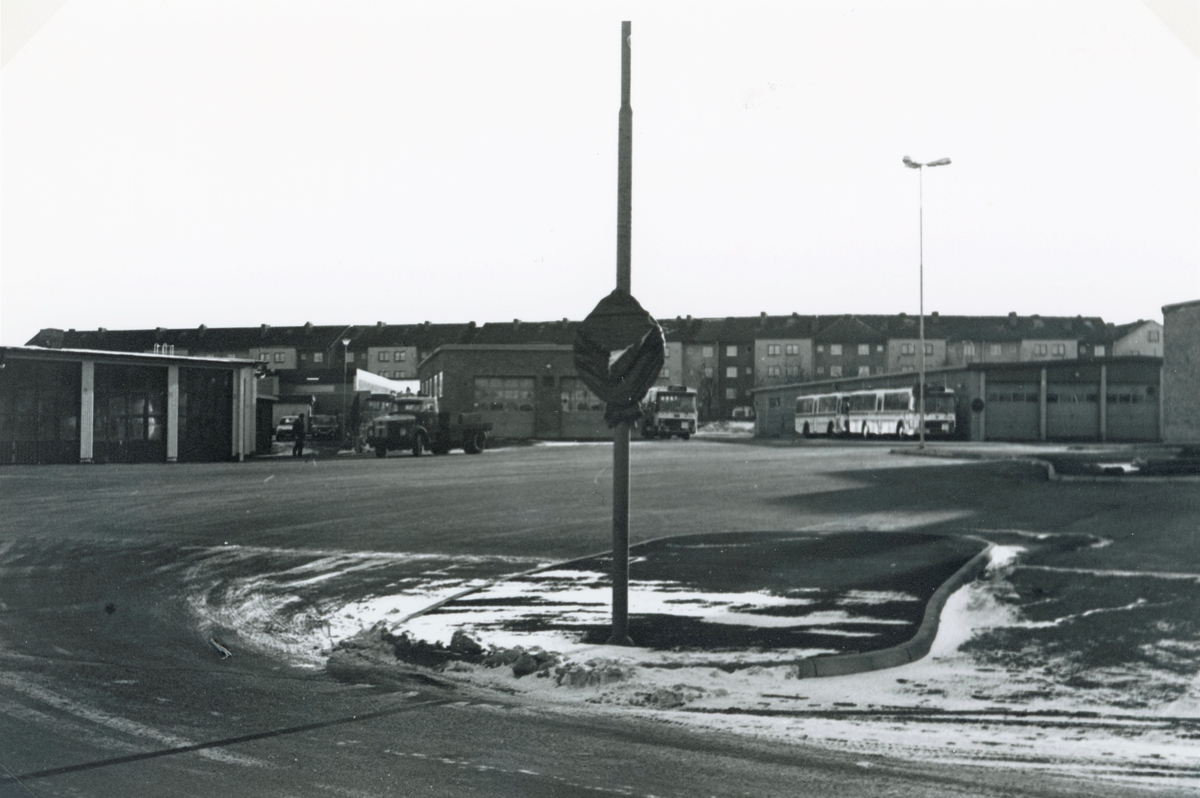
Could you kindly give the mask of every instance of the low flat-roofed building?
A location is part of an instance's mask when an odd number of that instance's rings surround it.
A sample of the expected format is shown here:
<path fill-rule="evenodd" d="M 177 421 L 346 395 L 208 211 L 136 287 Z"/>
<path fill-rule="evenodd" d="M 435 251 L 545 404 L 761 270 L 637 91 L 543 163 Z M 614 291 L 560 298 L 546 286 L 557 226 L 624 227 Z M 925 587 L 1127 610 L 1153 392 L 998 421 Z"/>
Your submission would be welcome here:
<path fill-rule="evenodd" d="M 0 464 L 77 463 L 204 462 L 239 460 L 255 452 L 257 424 L 255 362 L 245 359 L 30 347 L 0 347 Z"/>
<path fill-rule="evenodd" d="M 499 439 L 585 440 L 611 438 L 612 433 L 604 421 L 604 405 L 586 386 L 575 370 L 573 346 L 562 344 L 451 344 L 440 347 L 420 364 L 421 393 L 438 397 L 442 409 L 455 413 L 478 412 L 482 421 L 493 424 L 491 435 Z"/>
<path fill-rule="evenodd" d="M 948 389 L 954 393 L 956 439 L 981 441 L 1157 442 L 1163 439 L 1162 379 L 1163 359 L 1150 357 L 1123 357 L 1096 361 L 977 363 L 926 371 L 926 383 L 936 389 Z M 796 435 L 796 407 L 799 396 L 895 388 L 916 388 L 917 374 L 904 373 L 812 382 L 757 389 L 755 395 L 757 417 L 756 434 L 765 438 Z"/>

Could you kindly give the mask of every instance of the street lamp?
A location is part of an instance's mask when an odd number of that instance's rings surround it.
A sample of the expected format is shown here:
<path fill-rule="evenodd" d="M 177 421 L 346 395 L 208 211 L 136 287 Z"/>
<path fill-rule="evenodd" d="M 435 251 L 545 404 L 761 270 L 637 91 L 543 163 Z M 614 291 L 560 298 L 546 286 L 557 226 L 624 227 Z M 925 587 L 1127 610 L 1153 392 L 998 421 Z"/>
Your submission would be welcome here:
<path fill-rule="evenodd" d="M 923 168 L 947 165 L 951 163 L 950 158 L 943 158 L 924 163 L 915 162 L 907 155 L 901 160 L 906 167 L 919 170 L 919 217 L 920 301 L 919 330 L 920 348 L 919 371 L 919 410 L 920 414 L 919 431 L 920 440 L 919 447 L 922 451 L 925 447 L 926 422 L 925 387 L 926 350 L 924 332 L 923 291 Z"/>
<path fill-rule="evenodd" d="M 343 446 L 346 442 L 347 438 L 347 391 L 348 379 L 348 346 L 352 339 L 347 337 L 342 339 L 342 343 L 344 348 L 343 361 L 343 385 L 342 389 L 343 405 L 343 410 L 341 420 Z"/>

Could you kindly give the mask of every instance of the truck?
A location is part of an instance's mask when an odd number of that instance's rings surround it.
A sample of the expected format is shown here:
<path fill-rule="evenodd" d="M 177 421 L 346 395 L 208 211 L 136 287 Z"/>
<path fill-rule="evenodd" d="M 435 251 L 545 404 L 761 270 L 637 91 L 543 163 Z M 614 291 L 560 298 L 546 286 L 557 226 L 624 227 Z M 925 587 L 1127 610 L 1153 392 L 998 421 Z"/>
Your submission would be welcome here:
<path fill-rule="evenodd" d="M 697 429 L 698 417 L 696 400 L 697 390 L 680 385 L 652 386 L 641 404 L 643 416 L 640 423 L 642 436 L 646 439 L 679 437 L 686 441 Z"/>
<path fill-rule="evenodd" d="M 386 412 L 376 416 L 368 422 L 366 443 L 373 448 L 377 457 L 385 457 L 389 451 L 410 451 L 416 457 L 427 451 L 437 454 L 444 454 L 455 448 L 461 448 L 468 454 L 479 454 L 486 448 L 488 434 L 492 428 L 492 423 L 482 421 L 479 413 L 455 413 L 440 409 L 437 397 L 414 395 L 399 395 L 391 398 Z"/>

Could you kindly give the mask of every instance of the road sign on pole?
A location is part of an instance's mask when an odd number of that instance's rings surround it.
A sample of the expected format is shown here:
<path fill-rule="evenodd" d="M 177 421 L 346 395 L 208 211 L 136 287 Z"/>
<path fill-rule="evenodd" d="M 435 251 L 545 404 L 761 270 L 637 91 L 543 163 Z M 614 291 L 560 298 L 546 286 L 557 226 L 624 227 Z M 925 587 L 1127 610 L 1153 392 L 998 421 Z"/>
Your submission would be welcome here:
<path fill-rule="evenodd" d="M 619 112 L 618 155 L 617 273 L 616 289 L 601 301 L 578 329 L 575 342 L 575 365 L 582 379 L 606 404 L 605 419 L 614 430 L 612 555 L 613 625 L 609 645 L 634 645 L 628 633 L 629 462 L 631 425 L 640 415 L 639 404 L 663 367 L 665 345 L 661 328 L 631 295 L 631 238 L 632 112 L 630 104 L 630 21 L 623 21 L 621 34 L 622 58 L 621 107 Z"/>

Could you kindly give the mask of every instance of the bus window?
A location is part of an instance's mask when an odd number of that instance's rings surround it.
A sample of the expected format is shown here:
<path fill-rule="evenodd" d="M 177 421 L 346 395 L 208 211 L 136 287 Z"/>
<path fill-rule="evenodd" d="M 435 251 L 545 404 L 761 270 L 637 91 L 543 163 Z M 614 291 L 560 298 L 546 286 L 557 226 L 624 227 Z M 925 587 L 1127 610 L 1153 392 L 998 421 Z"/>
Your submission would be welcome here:
<path fill-rule="evenodd" d="M 797 403 L 797 408 L 796 413 L 800 415 L 810 415 L 814 413 L 815 407 L 815 401 L 811 398 L 800 398 Z"/>
<path fill-rule="evenodd" d="M 875 396 L 872 392 L 871 394 L 854 394 L 849 397 L 849 412 L 872 412 L 875 408 Z"/>
<path fill-rule="evenodd" d="M 824 413 L 836 413 L 838 406 L 838 396 L 824 396 L 819 398 L 819 412 Z"/>
<path fill-rule="evenodd" d="M 910 409 L 910 402 L 911 394 L 905 390 L 901 392 L 888 392 L 884 394 L 884 410 L 891 411 L 906 411 Z"/>

